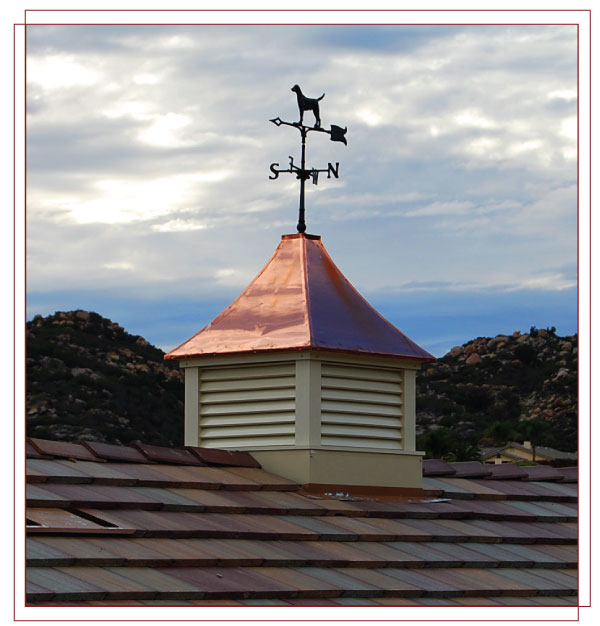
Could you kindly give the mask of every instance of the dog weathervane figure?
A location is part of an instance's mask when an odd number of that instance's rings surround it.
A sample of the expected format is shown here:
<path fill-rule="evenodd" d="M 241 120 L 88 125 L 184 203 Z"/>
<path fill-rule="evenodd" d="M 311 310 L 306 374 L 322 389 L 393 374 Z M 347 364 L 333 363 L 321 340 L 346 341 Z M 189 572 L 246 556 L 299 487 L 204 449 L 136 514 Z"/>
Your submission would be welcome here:
<path fill-rule="evenodd" d="M 320 97 L 315 99 L 305 97 L 298 85 L 295 85 L 290 89 L 297 94 L 297 98 L 300 115 L 299 125 L 303 123 L 303 117 L 304 111 L 313 111 L 315 118 L 315 128 L 319 128 L 321 124 L 319 106 L 319 102 L 324 98 L 325 94 L 324 92 Z"/>
<path fill-rule="evenodd" d="M 347 127 L 343 128 L 332 124 L 329 130 L 321 128 L 321 123 L 319 103 L 324 97 L 325 93 L 318 98 L 309 98 L 304 95 L 298 85 L 294 85 L 291 90 L 296 93 L 300 115 L 300 122 L 288 122 L 281 120 L 279 117 L 269 120 L 277 126 L 285 125 L 295 127 L 300 131 L 302 140 L 301 153 L 301 163 L 300 167 L 294 164 L 293 157 L 289 157 L 289 169 L 278 169 L 280 163 L 271 163 L 270 168 L 272 175 L 268 177 L 272 180 L 277 179 L 280 173 L 295 173 L 300 182 L 300 193 L 299 216 L 297 227 L 298 232 L 302 233 L 306 232 L 305 213 L 305 181 L 311 178 L 314 185 L 318 184 L 318 173 L 327 172 L 327 178 L 339 177 L 339 162 L 334 166 L 329 162 L 327 169 L 305 168 L 305 145 L 308 132 L 315 131 L 329 134 L 331 141 L 338 141 L 347 145 L 346 137 Z M 305 111 L 312 111 L 315 118 L 314 128 L 303 124 L 303 116 Z"/>

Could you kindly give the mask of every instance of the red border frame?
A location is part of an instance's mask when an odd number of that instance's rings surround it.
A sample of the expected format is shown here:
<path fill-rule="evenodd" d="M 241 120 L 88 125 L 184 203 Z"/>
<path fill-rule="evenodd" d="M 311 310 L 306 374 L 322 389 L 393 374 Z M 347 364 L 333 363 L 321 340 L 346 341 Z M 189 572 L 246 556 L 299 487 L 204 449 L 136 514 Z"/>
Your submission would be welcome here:
<path fill-rule="evenodd" d="M 31 9 L 24 9 L 24 24 L 13 23 L 13 94 L 16 92 L 16 26 L 24 25 L 24 102 L 26 107 L 27 97 L 27 25 L 63 25 L 67 26 L 90 25 L 112 25 L 145 26 L 157 25 L 151 22 L 143 23 L 118 23 L 110 22 L 105 24 L 99 23 L 61 23 L 57 22 L 45 23 L 27 22 L 27 13 L 33 13 L 39 11 L 56 13 L 69 12 L 129 12 L 160 13 L 164 12 L 201 13 L 238 13 L 242 12 L 259 13 L 316 12 L 372 13 L 407 13 L 414 12 L 414 9 L 346 9 L 342 10 L 336 9 L 149 9 L 145 10 L 137 9 L 43 9 L 39 10 Z M 417 619 L 403 620 L 313 620 L 235 620 L 231 619 L 223 620 L 210 619 L 206 620 L 191 620 L 187 619 L 179 620 L 145 620 L 141 619 L 123 620 L 113 620 L 109 619 L 97 620 L 67 620 L 63 619 L 51 620 L 34 620 L 30 619 L 22 620 L 16 620 L 16 591 L 15 576 L 16 550 L 15 544 L 16 532 L 16 523 L 13 527 L 13 621 L 44 621 L 53 622 L 58 621 L 62 622 L 81 621 L 99 622 L 110 621 L 154 622 L 173 621 L 205 621 L 226 622 L 230 621 L 259 622 L 284 621 L 289 622 L 324 621 L 362 622 L 367 621 L 387 622 L 408 621 L 422 622 L 437 621 L 452 622 L 457 621 L 464 622 L 483 621 L 487 622 L 520 621 L 534 622 L 579 621 L 581 608 L 590 608 L 592 604 L 590 595 L 590 605 L 577 605 L 577 620 L 479 620 L 471 620 L 467 619 L 457 620 L 421 620 Z M 592 124 L 591 113 L 592 97 L 591 82 L 592 60 L 592 34 L 591 9 L 552 9 L 548 10 L 542 9 L 418 9 L 419 12 L 435 13 L 446 12 L 458 13 L 462 12 L 479 13 L 491 12 L 495 13 L 504 12 L 529 12 L 533 13 L 540 12 L 547 13 L 580 12 L 587 13 L 589 17 L 589 82 L 590 86 L 589 109 L 590 139 Z M 579 192 L 580 134 L 580 89 L 579 54 L 580 48 L 579 41 L 580 23 L 514 23 L 459 23 L 455 22 L 449 23 L 439 22 L 434 24 L 440 26 L 444 25 L 463 26 L 492 26 L 515 25 L 521 26 L 534 25 L 552 26 L 557 25 L 575 25 L 577 29 L 577 149 L 577 188 Z M 13 95 L 13 302 L 16 302 L 16 177 L 16 114 L 15 99 Z M 592 239 L 591 230 L 592 224 L 591 209 L 592 187 L 592 167 L 591 163 L 592 151 L 590 140 L 589 154 L 589 203 L 590 207 L 589 214 L 589 249 L 590 253 L 589 268 L 590 272 L 589 285 L 589 292 L 591 297 L 592 253 Z M 578 261 L 577 280 L 577 331 L 579 339 L 579 295 L 580 291 L 579 270 L 579 234 L 580 216 L 579 211 L 580 205 L 578 192 L 577 197 L 577 257 Z M 25 114 L 24 119 L 24 202 L 26 208 L 27 202 L 27 119 Z M 13 305 L 13 399 L 16 392 L 16 328 L 15 308 Z M 267 25 L 271 26 L 292 25 L 296 26 L 309 25 L 316 25 L 312 23 L 267 23 L 263 24 L 259 23 L 251 24 L 226 22 L 228 23 L 210 23 L 210 25 L 219 25 L 234 26 L 238 25 L 253 26 Z M 590 419 L 589 429 L 590 434 L 589 443 L 590 477 L 589 492 L 590 504 L 592 493 L 592 476 L 591 472 L 592 462 L 592 448 L 591 444 L 592 434 L 592 423 Z M 365 24 L 369 26 L 384 25 L 396 26 L 405 25 L 417 26 L 422 25 L 433 25 L 429 23 L 420 22 L 398 23 L 384 23 L 380 24 L 374 23 Z M 591 350 L 592 325 L 592 302 L 590 296 L 589 313 L 589 337 Z M 590 412 L 590 418 L 592 402 L 591 351 L 590 352 L 589 392 Z M 188 26 L 199 25 L 207 25 L 203 23 L 163 23 L 159 25 L 169 26 L 184 25 Z M 443 608 L 481 608 L 480 605 L 448 605 Z M 333 23 L 319 23 L 319 25 L 344 25 L 353 26 L 360 25 L 353 22 L 344 23 L 337 22 Z M 13 509 L 16 514 L 16 495 L 15 480 L 13 480 Z M 16 412 L 16 406 L 13 401 L 13 439 L 15 434 Z M 591 554 L 592 539 L 591 526 L 591 507 L 590 509 L 589 545 Z M 25 245 L 27 234 L 26 210 L 24 216 L 24 231 Z M 16 459 L 13 453 L 13 478 L 16 479 Z M 574 605 L 540 605 L 540 607 L 561 606 L 567 608 L 574 608 Z M 91 605 L 83 605 L 74 604 L 65 606 L 87 608 Z M 590 593 L 592 586 L 592 565 L 590 560 Z M 427 605 L 413 605 L 409 608 L 431 608 Z M 396 606 L 399 608 L 410 605 L 382 605 L 383 608 Z M 175 608 L 193 606 L 191 605 L 167 605 Z M 25 259 L 25 286 L 27 283 L 27 268 Z M 129 605 L 122 604 L 113 606 L 136 607 L 140 605 Z M 533 605 L 511 605 L 507 608 L 521 607 Z M 322 607 L 330 605 L 303 605 L 310 607 Z M 225 607 L 233 605 L 223 605 L 211 604 L 215 607 Z M 579 585 L 580 568 L 578 560 L 578 583 Z M 580 372 L 580 362 L 578 358 L 578 379 Z M 16 443 L 13 440 L 13 451 L 15 450 Z M 577 550 L 579 555 L 580 546 L 578 542 Z M 578 497 L 580 492 L 579 481 L 578 483 Z M 40 607 L 53 605 L 35 605 Z M 503 605 L 498 605 L 493 608 L 499 608 Z M 578 514 L 579 512 L 579 496 L 578 498 Z M 26 309 L 24 322 L 26 321 Z M 376 605 L 368 605 L 376 608 Z M 25 441 L 23 447 L 25 452 Z M 197 606 L 201 608 L 202 604 Z M 241 607 L 246 605 L 238 605 Z"/>

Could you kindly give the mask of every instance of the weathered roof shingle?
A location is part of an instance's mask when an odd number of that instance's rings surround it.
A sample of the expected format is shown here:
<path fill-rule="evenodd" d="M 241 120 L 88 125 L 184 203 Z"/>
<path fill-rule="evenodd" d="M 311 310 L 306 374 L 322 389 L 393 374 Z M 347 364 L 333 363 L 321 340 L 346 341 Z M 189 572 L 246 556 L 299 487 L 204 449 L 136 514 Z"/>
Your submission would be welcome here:
<path fill-rule="evenodd" d="M 537 467 L 524 467 L 515 472 L 434 461 L 424 462 L 424 497 L 414 500 L 354 498 L 338 500 L 303 493 L 301 486 L 262 470 L 249 454 L 182 449 L 170 451 L 144 446 L 115 450 L 113 446 L 65 444 L 35 440 L 28 449 L 27 532 L 27 600 L 29 604 L 165 604 L 398 605 L 541 604 L 572 605 L 577 603 L 577 497 L 576 472 L 569 467 L 543 476 Z M 190 454 L 198 465 L 176 463 L 179 458 L 192 463 Z"/>

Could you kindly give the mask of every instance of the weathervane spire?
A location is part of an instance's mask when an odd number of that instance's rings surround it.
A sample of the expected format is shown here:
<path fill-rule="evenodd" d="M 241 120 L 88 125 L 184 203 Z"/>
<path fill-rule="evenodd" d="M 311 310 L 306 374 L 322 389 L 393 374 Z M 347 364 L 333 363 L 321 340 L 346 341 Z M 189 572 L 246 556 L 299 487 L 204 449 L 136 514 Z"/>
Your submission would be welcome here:
<path fill-rule="evenodd" d="M 332 124 L 329 130 L 321 128 L 320 108 L 319 103 L 325 97 L 324 93 L 318 98 L 309 98 L 304 95 L 297 84 L 290 90 L 296 93 L 300 117 L 299 122 L 288 122 L 281 120 L 279 117 L 269 120 L 277 126 L 285 125 L 297 128 L 301 134 L 301 162 L 300 167 L 294 164 L 293 157 L 289 157 L 289 169 L 278 169 L 280 163 L 271 163 L 270 168 L 272 175 L 268 177 L 272 180 L 277 179 L 280 173 L 295 173 L 300 182 L 300 191 L 299 214 L 297 229 L 299 233 L 304 233 L 306 229 L 305 214 L 305 182 L 311 177 L 313 184 L 318 185 L 318 173 L 327 173 L 327 178 L 339 177 L 339 163 L 336 162 L 335 167 L 329 162 L 326 169 L 306 168 L 305 161 L 306 139 L 308 132 L 315 131 L 329 134 L 331 141 L 338 141 L 347 145 L 346 137 L 347 127 L 343 128 Z M 306 111 L 312 112 L 315 118 L 315 123 L 313 127 L 303 125 L 303 116 Z"/>

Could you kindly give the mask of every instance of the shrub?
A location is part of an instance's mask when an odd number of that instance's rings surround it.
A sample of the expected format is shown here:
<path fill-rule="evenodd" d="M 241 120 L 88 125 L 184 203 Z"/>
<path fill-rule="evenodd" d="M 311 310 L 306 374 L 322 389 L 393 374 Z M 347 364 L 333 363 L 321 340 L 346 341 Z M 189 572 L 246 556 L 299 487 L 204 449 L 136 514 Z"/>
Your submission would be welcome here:
<path fill-rule="evenodd" d="M 515 348 L 514 353 L 515 358 L 522 362 L 524 365 L 529 365 L 535 362 L 537 358 L 537 353 L 536 349 L 532 346 L 527 344 L 520 344 Z"/>
<path fill-rule="evenodd" d="M 469 387 L 465 393 L 465 404 L 467 408 L 472 411 L 482 411 L 489 407 L 493 400 L 492 395 L 488 389 L 483 387 Z"/>

